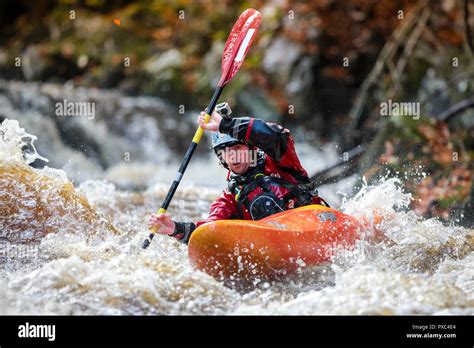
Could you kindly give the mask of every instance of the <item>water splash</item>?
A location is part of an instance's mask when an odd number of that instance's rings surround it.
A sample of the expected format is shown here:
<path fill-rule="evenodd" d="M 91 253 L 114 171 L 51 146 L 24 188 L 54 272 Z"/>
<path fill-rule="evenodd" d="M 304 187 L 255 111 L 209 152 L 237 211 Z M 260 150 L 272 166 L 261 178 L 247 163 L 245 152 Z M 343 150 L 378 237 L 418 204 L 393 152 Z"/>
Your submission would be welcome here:
<path fill-rule="evenodd" d="M 26 132 L 24 128 L 21 128 L 18 121 L 16 120 L 5 119 L 0 126 L 0 147 L 2 150 L 0 153 L 0 162 L 26 162 L 28 165 L 39 159 L 48 163 L 48 159 L 39 155 L 34 145 L 34 141 L 37 140 L 37 137 Z"/>
<path fill-rule="evenodd" d="M 9 138 L 18 136 L 17 131 L 8 134 L 9 150 L 2 152 L 2 156 L 16 156 L 15 173 L 7 176 L 6 168 L 13 167 L 3 159 L 0 186 L 0 205 L 2 230 L 10 230 L 11 236 L 23 233 L 41 216 L 49 216 L 49 222 L 55 221 L 52 233 L 39 234 L 35 240 L 23 239 L 20 244 L 12 237 L 1 259 L 1 274 L 6 286 L 0 290 L 4 311 L 9 314 L 308 314 L 474 314 L 474 247 L 472 231 L 454 226 L 446 226 L 434 219 L 422 220 L 408 208 L 412 197 L 403 190 L 403 179 L 385 178 L 374 184 L 365 183 L 354 197 L 344 199 L 341 209 L 351 215 L 373 219 L 380 213 L 383 217 L 379 226 L 388 240 L 377 243 L 359 242 L 354 250 L 341 250 L 334 255 L 332 264 L 302 269 L 298 275 L 287 280 L 273 283 L 261 283 L 254 289 L 243 292 L 227 287 L 205 274 L 195 270 L 188 263 L 186 246 L 166 236 L 157 236 L 148 250 L 140 250 L 140 244 L 146 234 L 146 219 L 158 207 L 168 188 L 167 183 L 158 183 L 141 192 L 123 191 L 107 181 L 88 180 L 75 189 L 65 176 L 54 174 L 51 169 L 33 169 L 22 158 L 21 143 Z M 191 184 L 181 186 L 168 211 L 178 221 L 195 221 L 205 216 L 212 201 L 219 193 L 218 189 Z M 7 205 L 19 207 L 15 217 L 24 224 L 16 229 L 4 223 L 12 217 L 4 213 Z M 60 188 L 65 185 L 70 198 L 84 197 L 84 211 L 62 199 Z M 95 225 L 83 220 L 85 211 L 100 219 L 105 225 Z M 45 187 L 43 194 L 32 200 L 31 191 L 41 183 Z M 47 214 L 35 214 L 38 201 L 45 204 Z M 106 224 L 115 226 L 117 233 L 111 233 Z M 28 182 L 35 183 L 27 191 Z"/>
<path fill-rule="evenodd" d="M 38 240 L 47 234 L 62 231 L 74 230 L 79 233 L 96 229 L 101 232 L 103 228 L 110 232 L 116 232 L 115 228 L 111 225 L 91 207 L 86 198 L 77 193 L 65 173 L 61 170 L 46 167 L 42 169 L 36 169 L 28 165 L 39 158 L 44 160 L 46 159 L 37 154 L 33 144 L 36 137 L 27 133 L 20 127 L 18 122 L 13 120 L 5 120 L 2 124 L 0 129 L 2 150 L 0 160 L 0 224 L 1 238 L 14 243 L 25 243 Z M 25 144 L 29 144 L 28 151 L 24 151 Z"/>

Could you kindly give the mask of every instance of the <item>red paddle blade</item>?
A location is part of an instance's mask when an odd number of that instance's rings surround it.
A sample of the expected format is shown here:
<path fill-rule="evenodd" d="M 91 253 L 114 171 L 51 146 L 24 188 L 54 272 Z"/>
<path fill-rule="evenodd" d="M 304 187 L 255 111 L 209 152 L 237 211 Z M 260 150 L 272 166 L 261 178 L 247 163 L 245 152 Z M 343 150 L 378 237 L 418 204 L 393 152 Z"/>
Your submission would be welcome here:
<path fill-rule="evenodd" d="M 230 81 L 240 68 L 256 34 L 261 21 L 261 15 L 256 9 L 246 9 L 240 16 L 234 26 L 227 40 L 222 58 L 222 74 L 218 86 L 223 87 Z"/>

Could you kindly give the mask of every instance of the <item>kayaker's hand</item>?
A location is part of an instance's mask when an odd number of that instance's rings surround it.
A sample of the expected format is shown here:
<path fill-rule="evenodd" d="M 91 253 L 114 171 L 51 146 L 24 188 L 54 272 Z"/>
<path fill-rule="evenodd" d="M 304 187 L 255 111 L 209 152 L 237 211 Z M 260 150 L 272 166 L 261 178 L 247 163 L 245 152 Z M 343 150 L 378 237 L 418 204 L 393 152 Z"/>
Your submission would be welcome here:
<path fill-rule="evenodd" d="M 153 215 L 151 216 L 148 222 L 148 229 L 157 228 L 156 233 L 169 235 L 173 233 L 175 229 L 175 224 L 173 220 L 167 215 L 162 213 L 163 214 Z"/>
<path fill-rule="evenodd" d="M 215 132 L 219 130 L 220 123 L 222 119 L 222 116 L 220 115 L 215 111 L 213 112 L 209 121 L 206 125 L 205 121 L 204 123 L 206 114 L 203 110 L 198 117 L 198 122 L 201 127 L 206 130 Z"/>

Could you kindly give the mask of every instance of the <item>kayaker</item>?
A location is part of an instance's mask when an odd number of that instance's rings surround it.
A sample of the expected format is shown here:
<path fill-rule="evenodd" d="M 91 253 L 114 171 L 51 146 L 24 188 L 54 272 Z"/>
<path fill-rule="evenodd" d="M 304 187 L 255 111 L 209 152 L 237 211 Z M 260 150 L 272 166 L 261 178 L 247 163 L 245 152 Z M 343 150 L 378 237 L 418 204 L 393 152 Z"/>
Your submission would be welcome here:
<path fill-rule="evenodd" d="M 193 231 L 200 225 L 207 222 L 224 219 L 239 219 L 258 220 L 282 211 L 301 206 L 312 204 L 328 205 L 318 194 L 306 171 L 302 166 L 295 150 L 294 142 L 288 130 L 279 125 L 248 117 L 230 118 L 230 108 L 219 107 L 220 112 L 214 111 L 209 122 L 205 123 L 205 112 L 201 112 L 198 118 L 199 125 L 206 130 L 212 132 L 212 146 L 221 163 L 228 171 L 228 186 L 211 206 L 209 216 L 205 220 L 194 223 L 173 221 L 168 214 L 152 215 L 149 220 L 148 228 L 157 227 L 157 233 L 172 236 L 187 244 Z"/>

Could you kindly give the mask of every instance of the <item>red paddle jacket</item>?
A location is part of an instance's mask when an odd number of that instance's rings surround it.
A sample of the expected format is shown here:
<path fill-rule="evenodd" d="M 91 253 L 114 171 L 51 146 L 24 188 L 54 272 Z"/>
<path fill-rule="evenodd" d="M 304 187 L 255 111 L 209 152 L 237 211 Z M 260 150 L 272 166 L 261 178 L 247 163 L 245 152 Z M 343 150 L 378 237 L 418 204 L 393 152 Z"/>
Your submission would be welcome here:
<path fill-rule="evenodd" d="M 223 118 L 220 124 L 219 131 L 264 151 L 264 175 L 281 178 L 291 183 L 297 184 L 303 180 L 309 182 L 308 174 L 301 164 L 295 150 L 294 142 L 288 130 L 279 125 L 248 117 L 228 119 Z M 252 219 L 247 210 L 239 211 L 238 204 L 235 195 L 226 188 L 220 196 L 215 200 L 211 206 L 209 215 L 205 220 L 192 223 L 175 222 L 176 228 L 172 236 L 186 243 L 188 242 L 191 235 L 195 228 L 205 223 L 217 220 L 226 219 Z M 314 203 L 321 203 L 316 198 Z"/>

